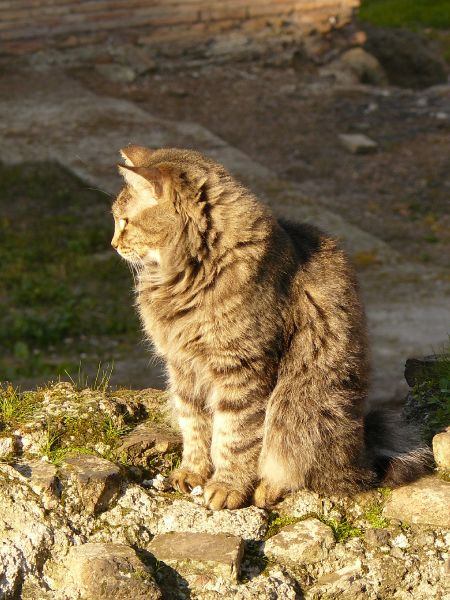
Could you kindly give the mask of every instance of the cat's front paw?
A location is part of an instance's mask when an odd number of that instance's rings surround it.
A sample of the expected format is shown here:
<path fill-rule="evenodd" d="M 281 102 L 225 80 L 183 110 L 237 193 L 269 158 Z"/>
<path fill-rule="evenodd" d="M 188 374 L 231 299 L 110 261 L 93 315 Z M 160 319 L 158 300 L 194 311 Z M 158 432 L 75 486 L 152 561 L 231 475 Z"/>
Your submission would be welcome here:
<path fill-rule="evenodd" d="M 178 490 L 184 493 L 190 493 L 192 489 L 198 486 L 203 486 L 206 480 L 206 479 L 199 474 L 185 468 L 181 468 L 173 471 L 170 476 L 170 480 L 173 487 Z"/>
<path fill-rule="evenodd" d="M 256 488 L 253 494 L 253 504 L 260 508 L 270 508 L 279 501 L 281 500 L 285 493 L 285 490 L 273 485 L 266 480 L 262 479 Z"/>
<path fill-rule="evenodd" d="M 211 480 L 204 488 L 204 495 L 205 505 L 212 510 L 229 509 L 236 509 L 241 507 L 245 504 L 247 497 L 246 493 L 230 485 L 223 482 Z"/>

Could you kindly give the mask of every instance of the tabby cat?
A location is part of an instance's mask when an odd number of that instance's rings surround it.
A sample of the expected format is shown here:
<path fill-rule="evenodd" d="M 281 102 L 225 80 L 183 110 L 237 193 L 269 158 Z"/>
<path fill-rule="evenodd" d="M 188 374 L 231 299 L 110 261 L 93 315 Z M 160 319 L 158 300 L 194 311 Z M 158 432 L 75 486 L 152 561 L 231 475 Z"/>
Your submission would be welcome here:
<path fill-rule="evenodd" d="M 410 480 L 427 467 L 427 450 L 412 450 L 403 440 L 384 440 L 384 430 L 398 427 L 388 420 L 385 427 L 376 413 L 364 419 L 363 412 L 368 386 L 368 349 L 363 312 L 354 273 L 346 256 L 335 241 L 312 226 L 280 221 L 247 189 L 237 182 L 221 165 L 195 151 L 179 149 L 150 150 L 139 146 L 129 146 L 120 151 L 126 163 L 118 166 L 126 184 L 113 204 L 115 230 L 112 245 L 137 271 L 137 305 L 145 332 L 167 364 L 170 394 L 183 437 L 182 466 L 171 474 L 174 486 L 184 492 L 203 484 L 205 503 L 212 509 L 240 507 L 251 500 L 259 507 L 269 507 L 289 491 L 305 488 L 325 493 L 348 494 L 381 482 L 390 483 Z"/>

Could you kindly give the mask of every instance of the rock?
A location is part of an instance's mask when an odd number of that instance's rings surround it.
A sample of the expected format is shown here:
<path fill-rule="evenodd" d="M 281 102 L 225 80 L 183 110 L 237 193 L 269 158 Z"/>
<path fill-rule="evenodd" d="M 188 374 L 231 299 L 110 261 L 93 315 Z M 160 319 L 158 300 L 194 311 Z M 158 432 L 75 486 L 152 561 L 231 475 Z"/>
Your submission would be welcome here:
<path fill-rule="evenodd" d="M 53 508 L 57 505 L 60 493 L 59 484 L 57 476 L 57 470 L 55 465 L 42 460 L 32 460 L 34 461 L 16 463 L 12 466 L 27 479 L 32 490 L 41 497 L 43 504 L 46 509 Z"/>
<path fill-rule="evenodd" d="M 0 437 L 0 460 L 4 460 L 9 458 L 15 453 L 16 449 L 16 444 L 15 437 L 11 436 L 5 437 Z"/>
<path fill-rule="evenodd" d="M 148 550 L 154 554 L 157 559 L 175 567 L 182 574 L 196 572 L 200 573 L 209 572 L 218 577 L 237 581 L 244 546 L 241 538 L 227 534 L 214 534 L 183 532 L 172 532 L 165 534 L 157 535 L 149 545 Z"/>
<path fill-rule="evenodd" d="M 285 527 L 265 543 L 264 552 L 268 557 L 281 562 L 293 565 L 299 565 L 303 563 L 314 563 L 323 560 L 328 555 L 328 550 L 334 546 L 335 542 L 333 533 L 331 528 L 314 518 L 310 518 L 292 525 Z"/>
<path fill-rule="evenodd" d="M 300 490 L 292 494 L 289 494 L 282 502 L 277 505 L 277 512 L 283 515 L 287 515 L 300 518 L 313 513 L 322 514 L 323 510 L 323 502 L 317 493 L 306 490 Z"/>
<path fill-rule="evenodd" d="M 435 435 L 432 440 L 432 445 L 434 457 L 436 463 L 439 468 L 445 471 L 450 471 L 450 427 L 446 427 L 448 428 L 444 431 Z"/>
<path fill-rule="evenodd" d="M 317 600 L 322 599 L 333 600 L 337 599 L 348 600 L 366 600 L 368 597 L 365 591 L 365 584 L 362 578 L 361 567 L 361 562 L 358 560 L 352 564 L 329 574 L 323 576 L 318 579 L 317 583 L 308 590 L 305 595 L 305 600 Z"/>
<path fill-rule="evenodd" d="M 431 47 L 423 37 L 416 33 L 405 29 L 383 28 L 373 27 L 365 25 L 367 40 L 364 47 L 369 52 L 376 57 L 385 71 L 391 84 L 403 87 L 418 88 L 423 88 L 446 82 L 447 77 L 445 64 L 443 60 Z"/>
<path fill-rule="evenodd" d="M 378 548 L 382 546 L 386 546 L 388 544 L 390 537 L 390 532 L 385 529 L 367 529 L 364 536 L 367 546 L 371 548 Z"/>
<path fill-rule="evenodd" d="M 139 76 L 143 75 L 147 73 L 156 71 L 157 67 L 157 63 L 153 58 L 148 49 L 141 48 L 135 45 L 129 45 L 121 44 L 114 47 L 113 52 L 115 58 L 122 64 L 129 67 Z"/>
<path fill-rule="evenodd" d="M 383 513 L 386 517 L 400 520 L 408 523 L 412 523 L 422 525 L 430 525 L 442 528 L 450 527 L 450 483 L 447 482 L 434 476 L 429 476 L 421 479 L 409 485 L 394 489 L 384 508 Z"/>
<path fill-rule="evenodd" d="M 0 474 L 0 598 L 11 598 L 18 597 L 17 592 L 20 588 L 25 577 L 38 576 L 43 562 L 52 550 L 55 537 L 44 510 L 35 495 L 23 481 L 23 477 L 8 465 L 3 465 Z"/>
<path fill-rule="evenodd" d="M 230 510 L 212 511 L 191 502 L 182 500 L 175 500 L 162 515 L 156 529 L 158 533 L 163 533 L 176 531 L 180 532 L 185 531 L 204 533 L 223 533 L 237 535 L 245 539 L 262 540 L 267 532 L 267 512 L 252 506 L 239 510 Z"/>
<path fill-rule="evenodd" d="M 87 543 L 72 547 L 64 561 L 55 568 L 53 588 L 66 598 L 81 598 L 85 600 L 107 600 L 114 598 L 125 600 L 156 600 L 162 598 L 161 594 L 148 569 L 138 557 L 131 547 L 123 544 L 103 543 Z"/>
<path fill-rule="evenodd" d="M 137 74 L 135 70 L 129 66 L 112 63 L 107 63 L 103 64 L 99 64 L 95 65 L 96 71 L 102 76 L 112 82 L 121 83 L 129 83 L 133 82 L 137 78 Z"/>
<path fill-rule="evenodd" d="M 387 82 L 387 78 L 385 73 L 378 60 L 372 55 L 363 49 L 358 47 L 356 47 L 345 52 L 341 55 L 340 60 L 344 68 L 347 68 L 357 76 L 359 82 L 375 85 L 385 85 Z"/>
<path fill-rule="evenodd" d="M 146 422 L 139 425 L 123 438 L 119 451 L 125 453 L 128 461 L 135 465 L 148 467 L 150 461 L 157 455 L 173 452 L 181 450 L 182 444 L 181 436 L 177 433 L 161 426 L 150 422 Z"/>
<path fill-rule="evenodd" d="M 409 543 L 407 538 L 405 535 L 401 533 L 391 540 L 391 545 L 395 548 L 406 549 L 409 545 Z"/>
<path fill-rule="evenodd" d="M 378 147 L 377 143 L 364 134 L 340 134 L 339 139 L 344 148 L 353 154 L 364 154 L 374 152 Z"/>
<path fill-rule="evenodd" d="M 122 481 L 121 472 L 119 468 L 111 462 L 93 455 L 82 455 L 66 459 L 62 472 L 70 479 L 74 480 L 81 500 L 85 510 L 89 513 L 93 513 L 97 514 L 107 509 L 118 496 L 120 491 Z"/>

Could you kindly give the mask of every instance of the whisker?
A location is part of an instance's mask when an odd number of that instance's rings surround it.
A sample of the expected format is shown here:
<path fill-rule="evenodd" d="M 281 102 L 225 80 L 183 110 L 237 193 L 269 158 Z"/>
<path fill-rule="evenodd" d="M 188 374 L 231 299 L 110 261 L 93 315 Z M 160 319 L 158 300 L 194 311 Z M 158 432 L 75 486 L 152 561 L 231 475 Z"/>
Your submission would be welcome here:
<path fill-rule="evenodd" d="M 104 194 L 110 198 L 114 198 L 114 195 L 107 192 L 106 191 L 99 188 L 93 187 L 88 187 L 85 189 L 96 191 L 98 191 Z"/>

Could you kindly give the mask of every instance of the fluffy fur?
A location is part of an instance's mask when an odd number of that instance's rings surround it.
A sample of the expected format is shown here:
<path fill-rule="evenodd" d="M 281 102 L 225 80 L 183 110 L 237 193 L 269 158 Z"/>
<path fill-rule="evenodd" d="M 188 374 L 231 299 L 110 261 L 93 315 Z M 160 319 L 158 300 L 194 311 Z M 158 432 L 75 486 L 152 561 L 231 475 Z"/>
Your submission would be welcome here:
<path fill-rule="evenodd" d="M 170 392 L 184 440 L 182 466 L 172 474 L 174 485 L 184 492 L 199 484 L 205 485 L 205 500 L 212 509 L 241 507 L 250 497 L 259 506 L 269 506 L 290 490 L 306 488 L 325 493 L 350 493 L 381 482 L 384 477 L 397 482 L 414 478 L 424 467 L 429 455 L 387 446 L 381 430 L 386 431 L 377 414 L 369 417 L 371 427 L 364 429 L 363 405 L 367 393 L 369 368 L 365 324 L 354 273 L 345 254 L 333 240 L 312 226 L 277 221 L 270 211 L 220 165 L 194 151 L 175 149 L 150 150 L 132 145 L 121 151 L 127 165 L 119 167 L 126 184 L 113 206 L 116 228 L 112 244 L 137 270 L 137 304 L 145 331 L 167 364 Z M 374 451 L 381 438 L 381 453 Z"/>

